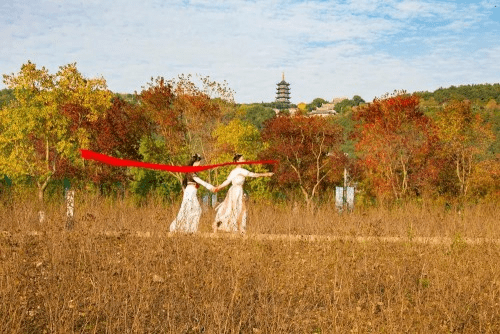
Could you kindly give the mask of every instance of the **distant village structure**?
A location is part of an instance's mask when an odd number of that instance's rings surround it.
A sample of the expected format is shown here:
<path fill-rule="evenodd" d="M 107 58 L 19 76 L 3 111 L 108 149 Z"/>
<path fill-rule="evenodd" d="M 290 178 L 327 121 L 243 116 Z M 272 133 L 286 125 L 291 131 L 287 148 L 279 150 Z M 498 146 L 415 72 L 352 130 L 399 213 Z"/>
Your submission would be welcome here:
<path fill-rule="evenodd" d="M 334 108 L 336 104 L 341 102 L 346 99 L 349 99 L 346 97 L 340 97 L 336 98 L 333 98 L 331 102 L 329 103 L 325 103 L 310 112 L 308 115 L 313 116 L 329 116 L 337 114 L 337 113 L 334 109 Z"/>

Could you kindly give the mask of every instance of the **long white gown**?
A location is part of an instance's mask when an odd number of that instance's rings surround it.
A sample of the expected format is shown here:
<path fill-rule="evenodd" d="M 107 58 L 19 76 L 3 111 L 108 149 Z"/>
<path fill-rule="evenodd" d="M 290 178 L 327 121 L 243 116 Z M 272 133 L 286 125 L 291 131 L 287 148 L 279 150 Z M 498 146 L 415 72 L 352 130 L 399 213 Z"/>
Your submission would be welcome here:
<path fill-rule="evenodd" d="M 176 218 L 170 225 L 170 232 L 176 232 L 193 233 L 197 232 L 202 210 L 197 197 L 197 183 L 202 185 L 209 190 L 213 191 L 214 187 L 196 176 L 192 179 L 196 182 L 189 182 L 184 191 L 182 203 Z"/>
<path fill-rule="evenodd" d="M 249 171 L 241 167 L 238 167 L 231 171 L 227 179 L 218 187 L 222 188 L 232 183 L 223 202 L 216 207 L 216 215 L 214 225 L 218 226 L 217 229 L 228 232 L 238 232 L 245 233 L 246 229 L 247 211 L 245 203 L 243 187 L 246 177 L 257 177 L 258 174 Z"/>

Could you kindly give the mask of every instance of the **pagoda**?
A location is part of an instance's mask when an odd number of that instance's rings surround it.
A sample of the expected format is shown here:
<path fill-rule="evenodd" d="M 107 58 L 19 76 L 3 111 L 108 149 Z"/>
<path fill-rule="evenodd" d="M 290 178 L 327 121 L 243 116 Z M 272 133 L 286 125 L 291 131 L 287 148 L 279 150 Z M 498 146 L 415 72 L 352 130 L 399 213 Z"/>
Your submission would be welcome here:
<path fill-rule="evenodd" d="M 284 71 L 282 74 L 282 81 L 277 84 L 277 93 L 276 97 L 277 107 L 279 109 L 285 109 L 289 108 L 290 104 L 290 92 L 289 83 L 286 82 L 284 76 Z"/>

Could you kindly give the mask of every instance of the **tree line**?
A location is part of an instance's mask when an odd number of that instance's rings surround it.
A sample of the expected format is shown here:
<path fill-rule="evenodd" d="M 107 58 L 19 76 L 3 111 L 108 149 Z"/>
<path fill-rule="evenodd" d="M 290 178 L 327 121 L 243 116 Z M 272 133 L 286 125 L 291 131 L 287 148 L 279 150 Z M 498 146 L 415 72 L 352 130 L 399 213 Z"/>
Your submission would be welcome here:
<path fill-rule="evenodd" d="M 479 85 L 437 90 L 433 93 L 417 93 L 395 92 L 367 103 L 357 95 L 342 102 L 342 113 L 327 117 L 309 117 L 307 112 L 292 116 L 276 115 L 270 103 L 236 104 L 228 84 L 215 82 L 208 77 L 180 76 L 174 79 L 154 78 L 135 94 L 116 94 L 107 89 L 105 78 L 86 78 L 78 70 L 75 63 L 61 66 L 55 74 L 28 61 L 18 72 L 3 76 L 7 89 L 0 91 L 0 190 L 4 199 L 17 190 L 36 189 L 41 205 L 51 194 L 60 193 L 63 187 L 71 187 L 105 195 L 126 193 L 141 202 L 154 194 L 172 202 L 180 196 L 182 175 L 145 169 L 116 167 L 83 160 L 78 149 L 88 149 L 119 158 L 174 165 L 184 165 L 192 153 L 200 153 L 208 164 L 230 161 L 234 153 L 241 153 L 248 159 L 280 160 L 278 165 L 249 167 L 257 171 L 274 169 L 275 177 L 255 180 L 249 183 L 252 197 L 276 201 L 301 200 L 311 206 L 332 200 L 334 187 L 343 184 L 345 169 L 350 184 L 356 187 L 358 202 L 381 203 L 423 198 L 442 198 L 448 201 L 497 201 L 500 194 L 500 128 L 499 85 Z M 222 183 L 231 168 L 221 168 L 204 172 L 203 177 L 213 184 Z"/>

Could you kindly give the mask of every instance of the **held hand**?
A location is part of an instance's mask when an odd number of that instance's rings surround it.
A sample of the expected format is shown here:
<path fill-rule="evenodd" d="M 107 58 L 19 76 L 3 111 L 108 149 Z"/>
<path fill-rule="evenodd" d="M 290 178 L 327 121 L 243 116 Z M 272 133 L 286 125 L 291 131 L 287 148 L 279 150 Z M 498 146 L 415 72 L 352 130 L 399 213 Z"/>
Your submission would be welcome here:
<path fill-rule="evenodd" d="M 220 190 L 219 189 L 218 187 L 214 187 L 212 191 L 214 192 L 212 193 L 216 193 Z"/>

